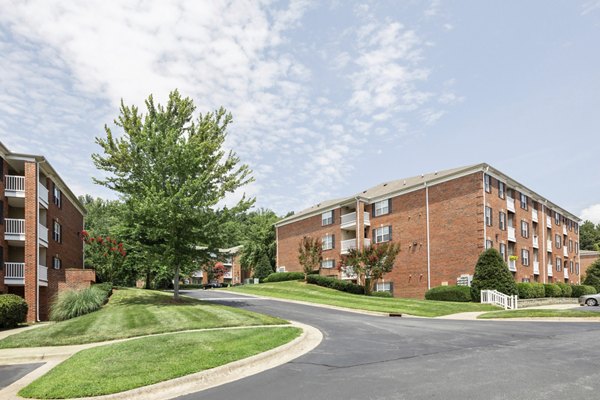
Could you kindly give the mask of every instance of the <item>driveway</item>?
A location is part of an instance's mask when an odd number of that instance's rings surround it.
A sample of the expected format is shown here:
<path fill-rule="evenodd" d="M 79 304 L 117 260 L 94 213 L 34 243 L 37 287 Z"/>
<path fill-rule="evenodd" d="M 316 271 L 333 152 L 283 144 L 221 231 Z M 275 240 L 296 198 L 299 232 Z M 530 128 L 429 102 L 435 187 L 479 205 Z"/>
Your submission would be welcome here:
<path fill-rule="evenodd" d="M 600 346 L 596 345 L 600 336 L 600 323 L 525 322 L 507 321 L 464 321 L 432 319 L 379 317 L 264 299 L 257 299 L 236 294 L 214 291 L 187 291 L 188 295 L 309 324 L 321 330 L 325 339 L 315 350 L 293 361 L 271 370 L 225 385 L 196 394 L 185 396 L 180 399 L 236 399 L 253 400 L 276 399 L 296 400 L 335 399 L 460 399 L 576 399 L 595 398 L 600 389 Z"/>

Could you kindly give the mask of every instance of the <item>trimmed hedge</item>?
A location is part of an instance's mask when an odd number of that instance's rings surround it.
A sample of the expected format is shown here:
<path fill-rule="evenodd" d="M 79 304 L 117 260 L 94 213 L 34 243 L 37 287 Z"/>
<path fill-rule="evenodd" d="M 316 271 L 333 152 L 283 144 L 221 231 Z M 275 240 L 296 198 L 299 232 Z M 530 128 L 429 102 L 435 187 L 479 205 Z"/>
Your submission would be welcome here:
<path fill-rule="evenodd" d="M 584 295 L 592 294 L 596 294 L 597 290 L 592 286 L 586 285 L 572 285 L 572 297 L 577 298 Z"/>
<path fill-rule="evenodd" d="M 562 297 L 562 289 L 556 284 L 544 284 L 545 294 L 546 297 Z"/>
<path fill-rule="evenodd" d="M 28 310 L 28 306 L 25 300 L 20 296 L 12 294 L 2 294 L 0 297 L 0 329 L 8 329 L 15 328 L 20 323 L 25 322 Z"/>
<path fill-rule="evenodd" d="M 471 293 L 471 288 L 467 286 L 438 286 L 428 290 L 425 295 L 425 299 L 430 300 L 444 301 L 463 302 L 469 302 L 472 300 Z"/>
<path fill-rule="evenodd" d="M 354 294 L 364 294 L 364 287 L 353 283 L 335 278 L 332 278 L 319 275 L 311 275 L 313 274 L 307 276 L 307 283 L 325 287 L 337 290 Z"/>
<path fill-rule="evenodd" d="M 523 299 L 542 298 L 546 296 L 545 288 L 543 284 L 539 283 L 517 283 L 518 294 L 519 298 Z"/>
<path fill-rule="evenodd" d="M 558 286 L 559 286 L 562 292 L 562 297 L 568 297 L 568 298 L 572 297 L 572 285 L 560 282 L 559 282 L 555 284 Z"/>
<path fill-rule="evenodd" d="M 370 296 L 374 297 L 387 298 L 392 298 L 393 296 L 391 292 L 385 291 L 375 291 L 370 294 Z"/>
<path fill-rule="evenodd" d="M 262 281 L 266 283 L 271 282 L 278 282 L 296 280 L 304 280 L 304 273 L 300 272 L 277 272 L 271 274 Z"/>

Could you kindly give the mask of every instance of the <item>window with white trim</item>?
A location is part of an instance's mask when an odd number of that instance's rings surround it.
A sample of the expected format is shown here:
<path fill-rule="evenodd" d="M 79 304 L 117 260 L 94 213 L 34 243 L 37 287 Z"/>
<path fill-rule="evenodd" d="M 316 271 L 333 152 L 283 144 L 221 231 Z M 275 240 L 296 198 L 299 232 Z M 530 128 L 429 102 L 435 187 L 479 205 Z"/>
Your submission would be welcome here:
<path fill-rule="evenodd" d="M 390 207 L 391 199 L 387 199 L 374 203 L 373 208 L 374 206 L 374 217 L 387 214 L 390 212 Z"/>
<path fill-rule="evenodd" d="M 569 269 L 571 274 L 575 273 L 574 272 L 574 262 L 572 261 L 570 261 Z"/>
<path fill-rule="evenodd" d="M 560 215 L 558 212 L 554 212 L 555 222 L 556 225 L 560 225 L 561 216 Z"/>
<path fill-rule="evenodd" d="M 493 241 L 488 239 L 487 241 L 486 239 L 486 249 L 489 249 L 493 247 Z"/>
<path fill-rule="evenodd" d="M 501 211 L 499 213 L 499 226 L 500 230 L 506 230 L 506 213 L 505 213 Z"/>
<path fill-rule="evenodd" d="M 500 243 L 499 248 L 500 253 L 504 261 L 506 262 L 507 258 L 507 248 L 505 243 Z"/>
<path fill-rule="evenodd" d="M 321 264 L 321 268 L 326 269 L 331 269 L 335 267 L 335 260 L 333 259 L 329 259 L 327 260 L 322 260 Z"/>
<path fill-rule="evenodd" d="M 580 271 L 580 267 L 579 263 L 576 263 L 575 266 L 576 270 L 576 274 L 579 275 Z"/>
<path fill-rule="evenodd" d="M 522 265 L 525 266 L 529 266 L 529 250 L 525 249 L 521 249 L 521 253 Z"/>
<path fill-rule="evenodd" d="M 573 252 L 573 240 L 569 239 L 569 243 L 568 248 L 569 252 Z"/>
<path fill-rule="evenodd" d="M 334 248 L 334 235 L 327 235 L 322 238 L 322 250 L 329 250 Z"/>
<path fill-rule="evenodd" d="M 574 223 L 574 232 L 577 234 L 579 231 L 579 225 L 578 223 Z"/>
<path fill-rule="evenodd" d="M 560 257 L 557 257 L 556 260 L 556 271 L 559 272 L 562 270 L 562 261 Z"/>
<path fill-rule="evenodd" d="M 329 211 L 322 213 L 322 226 L 333 224 L 333 210 Z"/>
<path fill-rule="evenodd" d="M 505 184 L 502 182 L 498 181 L 498 197 L 502 199 L 505 199 Z"/>
<path fill-rule="evenodd" d="M 559 234 L 555 234 L 555 246 L 557 249 L 561 249 L 562 245 L 561 240 L 561 236 Z"/>
<path fill-rule="evenodd" d="M 485 186 L 485 190 L 486 192 L 491 193 L 491 178 L 490 176 L 486 174 L 484 177 Z"/>
<path fill-rule="evenodd" d="M 575 253 L 578 254 L 579 254 L 579 242 L 575 242 Z"/>
<path fill-rule="evenodd" d="M 61 208 L 62 201 L 62 197 L 60 189 L 55 185 L 57 184 L 53 184 L 53 203 L 59 208 Z"/>
<path fill-rule="evenodd" d="M 55 220 L 53 224 L 53 240 L 59 243 L 61 243 L 61 234 L 62 228 L 61 224 L 57 221 Z"/>
<path fill-rule="evenodd" d="M 492 211 L 491 207 L 487 207 L 486 205 L 485 210 L 485 222 L 487 226 L 492 226 Z"/>
<path fill-rule="evenodd" d="M 520 194 L 520 206 L 522 209 L 527 210 L 528 208 L 528 198 L 525 194 L 521 193 Z"/>
<path fill-rule="evenodd" d="M 57 270 L 61 268 L 61 259 L 57 257 L 53 257 L 52 260 L 52 264 L 54 269 L 58 269 Z"/>
<path fill-rule="evenodd" d="M 529 236 L 529 223 L 523 220 L 521 222 L 521 236 L 524 238 L 528 238 Z"/>
<path fill-rule="evenodd" d="M 386 226 L 375 229 L 375 236 L 374 234 L 375 243 L 378 243 L 387 242 L 391 240 L 391 226 Z"/>

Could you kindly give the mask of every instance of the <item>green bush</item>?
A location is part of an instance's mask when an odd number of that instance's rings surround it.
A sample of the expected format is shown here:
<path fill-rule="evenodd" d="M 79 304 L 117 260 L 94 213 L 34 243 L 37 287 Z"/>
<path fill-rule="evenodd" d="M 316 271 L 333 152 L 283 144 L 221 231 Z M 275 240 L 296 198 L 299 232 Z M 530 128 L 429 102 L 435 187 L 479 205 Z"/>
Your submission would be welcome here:
<path fill-rule="evenodd" d="M 103 282 L 105 283 L 95 284 L 91 286 L 105 293 L 104 294 L 104 298 L 103 303 L 104 305 L 108 300 L 108 298 L 112 295 L 113 291 L 113 286 L 112 282 Z"/>
<path fill-rule="evenodd" d="M 391 292 L 387 291 L 375 291 L 370 294 L 370 296 L 384 298 L 392 298 L 393 296 Z"/>
<path fill-rule="evenodd" d="M 444 301 L 463 302 L 470 302 L 472 298 L 471 295 L 471 288 L 467 286 L 438 286 L 428 290 L 425 295 L 425 299 L 430 300 Z"/>
<path fill-rule="evenodd" d="M 554 284 L 544 284 L 545 293 L 545 297 L 561 297 L 562 295 L 562 290 L 558 285 Z"/>
<path fill-rule="evenodd" d="M 600 292 L 600 259 L 598 259 L 587 268 L 586 273 L 586 277 L 583 283 L 584 285 L 593 286 L 597 292 Z"/>
<path fill-rule="evenodd" d="M 18 324 L 26 321 L 28 306 L 24 299 L 18 295 L 10 294 L 2 294 L 0 297 L 0 329 L 6 329 L 15 328 Z"/>
<path fill-rule="evenodd" d="M 50 319 L 54 321 L 61 321 L 66 320 L 90 313 L 99 309 L 104 303 L 107 297 L 107 293 L 103 290 L 93 286 L 79 290 L 69 290 L 59 293 L 55 298 L 51 306 L 50 315 Z"/>
<path fill-rule="evenodd" d="M 517 283 L 518 294 L 519 298 L 524 299 L 541 298 L 545 297 L 545 288 L 543 284 L 539 283 Z"/>
<path fill-rule="evenodd" d="M 259 260 L 255 268 L 254 269 L 253 278 L 258 278 L 259 282 L 263 282 L 264 279 L 274 272 L 268 257 L 266 254 L 263 254 Z"/>
<path fill-rule="evenodd" d="M 364 287 L 350 282 L 334 278 L 311 274 L 307 276 L 307 283 L 312 284 L 350 293 L 355 294 L 364 294 Z"/>
<path fill-rule="evenodd" d="M 471 288 L 471 296 L 474 302 L 480 302 L 480 294 L 481 290 L 496 290 L 507 295 L 517 295 L 518 291 L 513 277 L 502 257 L 496 249 L 490 248 L 481 254 L 477 262 Z"/>
<path fill-rule="evenodd" d="M 277 272 L 271 274 L 264 279 L 263 282 L 276 282 L 296 280 L 303 280 L 304 278 L 304 273 L 302 272 Z"/>
<path fill-rule="evenodd" d="M 561 296 L 564 297 L 572 297 L 572 287 L 570 284 L 562 283 L 564 282 L 559 282 L 555 284 L 560 287 L 562 293 Z"/>
<path fill-rule="evenodd" d="M 572 296 L 573 298 L 577 298 L 584 295 L 592 294 L 596 294 L 597 290 L 592 286 L 586 285 L 572 285 Z"/>

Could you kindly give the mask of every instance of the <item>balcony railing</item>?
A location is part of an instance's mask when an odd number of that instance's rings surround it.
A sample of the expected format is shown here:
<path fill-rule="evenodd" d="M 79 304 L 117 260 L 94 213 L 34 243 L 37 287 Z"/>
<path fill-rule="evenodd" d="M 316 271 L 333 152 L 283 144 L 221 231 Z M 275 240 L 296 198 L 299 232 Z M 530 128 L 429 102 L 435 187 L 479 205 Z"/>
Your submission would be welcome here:
<path fill-rule="evenodd" d="M 25 187 L 25 177 L 23 176 L 7 175 L 5 177 L 5 191 L 10 192 L 22 192 L 24 195 Z"/>
<path fill-rule="evenodd" d="M 38 280 L 46 282 L 48 281 L 48 269 L 46 266 L 40 265 L 38 267 Z"/>
<path fill-rule="evenodd" d="M 564 257 L 568 257 L 569 255 L 567 246 L 564 246 L 563 249 L 563 255 Z"/>
<path fill-rule="evenodd" d="M 352 213 L 345 214 L 341 216 L 341 228 L 356 228 L 357 220 L 357 213 L 355 212 L 350 212 Z M 364 212 L 363 217 L 363 222 L 365 226 L 370 226 L 370 215 L 368 212 Z"/>
<path fill-rule="evenodd" d="M 550 263 L 548 263 L 547 268 L 547 275 L 550 277 L 554 276 L 553 275 L 553 265 Z"/>
<path fill-rule="evenodd" d="M 48 228 L 40 224 L 38 224 L 38 231 L 39 239 L 43 242 L 48 243 Z"/>
<path fill-rule="evenodd" d="M 42 184 L 38 182 L 38 196 L 41 203 L 47 207 L 48 206 L 49 192 L 47 188 Z"/>
<path fill-rule="evenodd" d="M 509 270 L 513 272 L 516 272 L 516 260 L 513 260 L 509 259 L 508 264 Z"/>
<path fill-rule="evenodd" d="M 5 279 L 24 279 L 25 265 L 25 263 L 7 262 L 5 264 Z"/>
<path fill-rule="evenodd" d="M 547 215 L 546 218 L 546 226 L 547 228 L 551 228 L 552 226 L 552 219 L 551 217 Z"/>
<path fill-rule="evenodd" d="M 25 219 L 21 219 L 5 218 L 5 240 L 25 240 Z"/>
<path fill-rule="evenodd" d="M 533 247 L 535 248 L 539 248 L 539 237 L 534 235 L 533 238 Z"/>
<path fill-rule="evenodd" d="M 370 216 L 369 212 L 364 212 L 364 221 L 363 219 L 364 225 L 369 226 L 370 226 Z"/>
<path fill-rule="evenodd" d="M 547 241 L 547 245 L 546 247 L 548 252 L 552 252 L 552 250 L 553 244 L 551 239 L 548 239 Z"/>
<path fill-rule="evenodd" d="M 567 235 L 567 228 L 564 224 L 563 227 L 563 235 Z"/>
<path fill-rule="evenodd" d="M 357 245 L 357 243 L 356 239 L 348 239 L 350 240 L 345 240 L 341 241 L 341 254 L 346 254 L 352 249 L 356 249 Z M 371 240 L 366 238 L 364 239 L 363 240 L 363 246 L 366 247 L 370 246 L 371 242 Z"/>
<path fill-rule="evenodd" d="M 534 261 L 533 264 L 533 274 L 535 275 L 539 275 L 540 271 L 539 273 L 539 263 L 538 261 Z"/>
<path fill-rule="evenodd" d="M 515 201 L 513 197 L 507 196 L 507 209 L 512 212 L 515 212 Z"/>
<path fill-rule="evenodd" d="M 515 228 L 510 226 L 507 228 L 508 234 L 508 240 L 511 241 L 516 242 L 516 237 Z"/>
<path fill-rule="evenodd" d="M 569 279 L 569 270 L 568 268 L 564 268 L 563 270 L 564 272 L 563 277 L 564 275 L 564 279 Z"/>
<path fill-rule="evenodd" d="M 538 210 L 536 209 L 532 209 L 532 221 L 534 222 L 538 222 Z"/>

